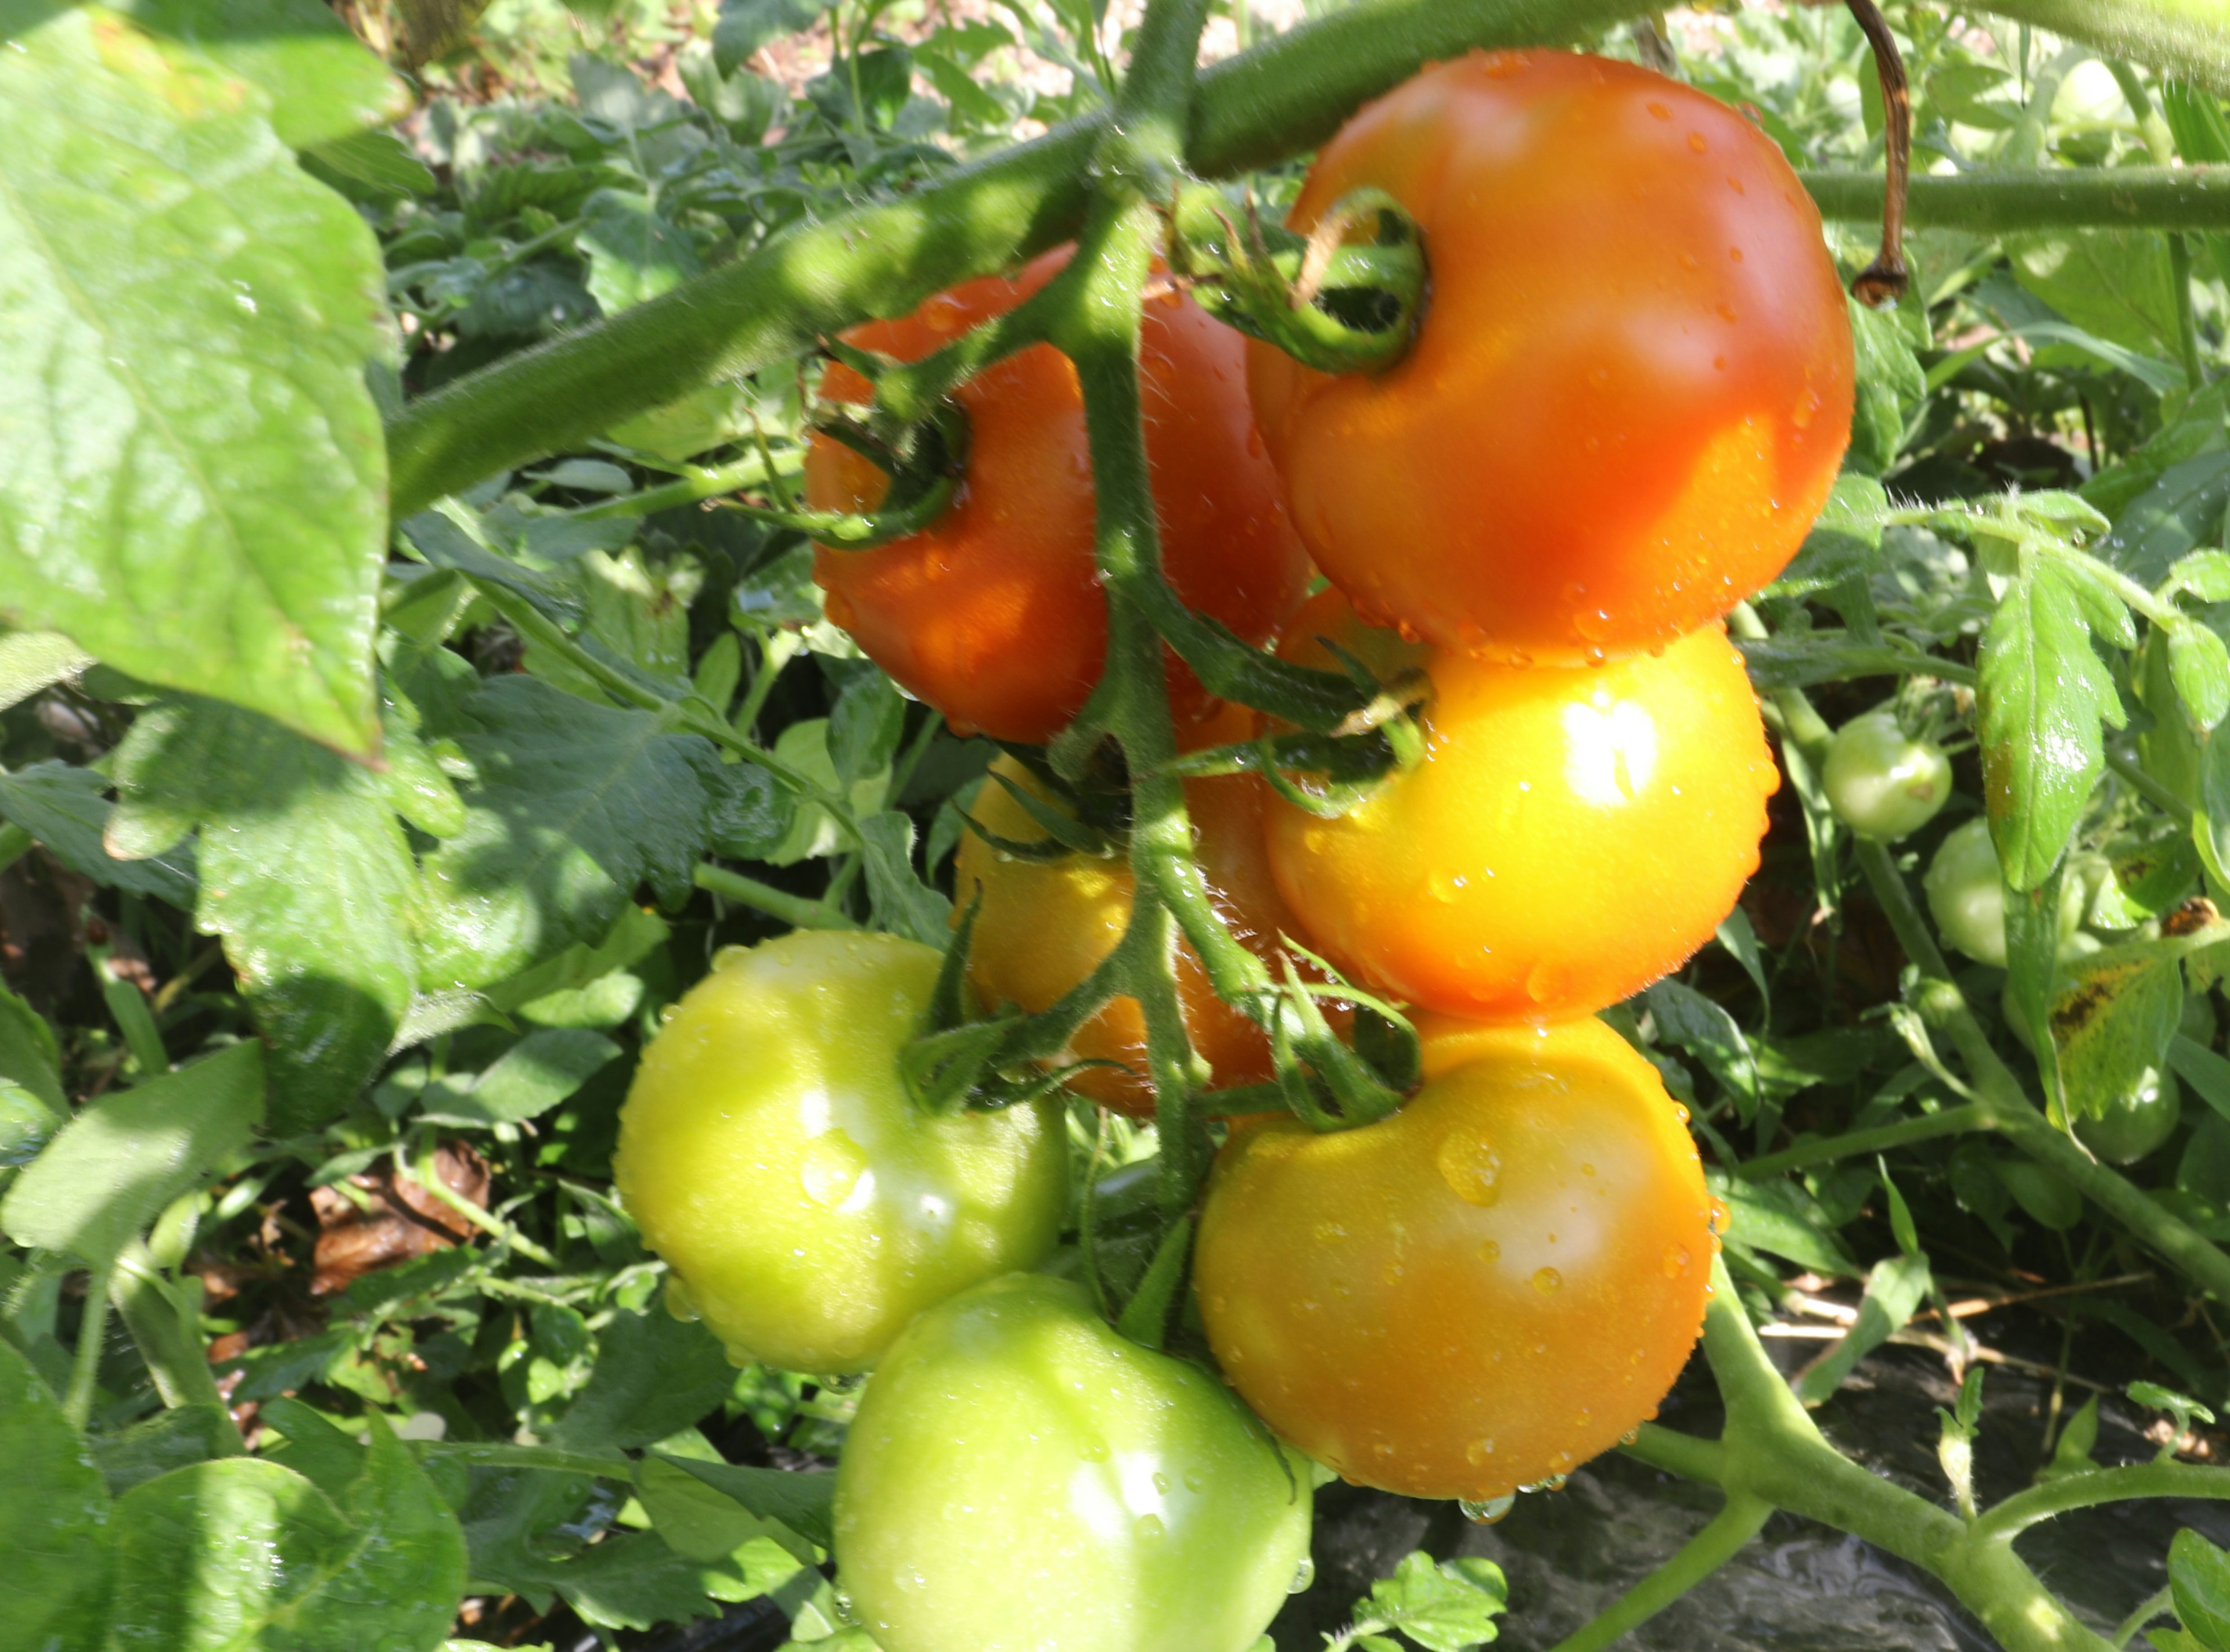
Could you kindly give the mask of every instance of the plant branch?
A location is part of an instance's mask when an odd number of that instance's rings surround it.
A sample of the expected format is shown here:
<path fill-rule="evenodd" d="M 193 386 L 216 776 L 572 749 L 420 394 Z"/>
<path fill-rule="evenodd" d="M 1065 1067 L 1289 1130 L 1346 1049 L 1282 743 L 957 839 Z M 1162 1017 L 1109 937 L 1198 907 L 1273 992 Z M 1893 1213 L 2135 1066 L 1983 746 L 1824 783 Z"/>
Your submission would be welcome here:
<path fill-rule="evenodd" d="M 1990 1109 L 1977 1102 L 1956 1106 L 1879 1127 L 1797 1143 L 1783 1150 L 1750 1160 L 1734 1167 L 1733 1173 L 1744 1180 L 1754 1180 L 1810 1166 L 1881 1151 L 1945 1135 L 1994 1128 Z"/>
<path fill-rule="evenodd" d="M 2091 1469 L 2048 1482 L 2012 1495 L 1986 1512 L 1975 1524 L 1976 1540 L 2010 1539 L 2059 1514 L 2108 1503 L 2152 1496 L 2220 1500 L 2230 1499 L 2230 1469 L 2169 1461 Z"/>
<path fill-rule="evenodd" d="M 823 899 L 815 899 L 778 889 L 732 870 L 708 863 L 701 863 L 692 871 L 694 885 L 717 896 L 757 910 L 798 929 L 854 929 L 860 925 Z"/>

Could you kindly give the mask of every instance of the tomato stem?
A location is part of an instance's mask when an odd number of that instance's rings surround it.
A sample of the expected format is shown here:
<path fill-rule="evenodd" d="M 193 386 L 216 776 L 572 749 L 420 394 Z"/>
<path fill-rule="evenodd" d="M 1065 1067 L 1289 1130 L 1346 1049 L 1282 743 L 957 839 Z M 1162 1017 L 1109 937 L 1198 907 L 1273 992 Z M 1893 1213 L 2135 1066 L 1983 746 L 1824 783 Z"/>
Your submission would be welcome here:
<path fill-rule="evenodd" d="M 1908 290 L 1910 277 L 1902 247 L 1911 157 L 1911 124 L 1910 87 L 1901 55 L 1888 25 L 1873 0 L 1847 0 L 1847 4 L 1866 39 L 1872 55 L 1883 101 L 1885 169 L 1880 249 L 1875 260 L 1853 280 L 1851 290 L 1862 302 L 1875 309 L 1894 304 Z"/>

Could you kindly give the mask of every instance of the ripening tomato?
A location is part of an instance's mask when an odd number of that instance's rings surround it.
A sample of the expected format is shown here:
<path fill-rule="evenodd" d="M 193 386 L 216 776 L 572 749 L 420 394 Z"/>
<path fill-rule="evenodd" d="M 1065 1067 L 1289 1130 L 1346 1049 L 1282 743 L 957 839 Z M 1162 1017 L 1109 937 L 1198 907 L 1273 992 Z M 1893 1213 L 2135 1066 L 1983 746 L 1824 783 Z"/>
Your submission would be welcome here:
<path fill-rule="evenodd" d="M 1892 707 L 1884 706 L 1852 719 L 1834 735 L 1824 767 L 1822 783 L 1834 814 L 1859 836 L 1896 841 L 1923 827 L 1939 813 L 1951 794 L 1951 762 L 1938 743 L 1907 735 Z"/>
<path fill-rule="evenodd" d="M 1106 633 L 1105 597 L 1096 578 L 1092 478 L 1080 389 L 1073 364 L 1049 344 L 1038 344 L 989 369 L 957 393 L 972 427 L 966 478 L 953 506 L 928 530 L 869 550 L 815 550 L 815 577 L 828 593 L 828 614 L 903 686 L 941 710 L 956 727 L 1016 742 L 1043 742 L 1073 719 L 1100 675 Z M 1149 299 L 1141 343 L 1141 389 L 1164 570 L 1186 602 L 1255 643 L 1269 638 L 1305 595 L 1309 569 L 1247 406 L 1241 337 L 1173 292 Z M 931 299 L 906 318 L 868 324 L 844 334 L 848 343 L 904 360 L 918 359 L 1043 286 L 1070 256 L 1063 248 L 1034 260 L 1015 279 L 981 278 Z M 881 472 L 842 444 L 815 435 L 806 455 L 806 496 L 816 508 L 871 509 L 886 485 Z M 869 387 L 846 367 L 829 368 L 822 394 L 836 402 L 866 402 Z M 1183 697 L 1202 697 L 1189 674 L 1172 662 L 1172 685 Z"/>
<path fill-rule="evenodd" d="M 1067 1192 L 1067 1139 L 1057 1106 L 1047 1101 L 999 1112 L 925 1116 L 908 1096 L 895 1063 L 928 1005 L 941 960 L 934 948 L 888 935 L 797 931 L 749 949 L 730 948 L 682 1000 L 647 1051 L 622 1113 L 615 1179 L 648 1244 L 669 1263 L 687 1302 L 737 1357 L 821 1374 L 866 1369 L 917 1313 L 976 1281 L 1041 1261 L 1057 1241 Z"/>
<path fill-rule="evenodd" d="M 1943 942 L 1978 961 L 2000 967 L 2006 966 L 2005 894 L 2001 870 L 1986 820 L 1978 816 L 1951 830 L 1938 846 L 1922 880 L 1928 904 Z M 2086 903 L 2087 890 L 2083 878 L 2070 874 L 2063 878 L 2059 927 L 2062 954 L 2075 939 Z"/>
<path fill-rule="evenodd" d="M 1074 854 L 1047 863 L 1008 857 L 970 832 L 958 848 L 955 877 L 956 911 L 983 894 L 970 955 L 970 981 L 986 1006 L 1012 1004 L 1032 1014 L 1045 1009 L 1086 978 L 1118 943 L 1130 922 L 1134 882 L 1125 859 Z M 1279 935 L 1300 930 L 1278 893 L 1264 855 L 1261 815 L 1267 788 L 1252 775 L 1195 779 L 1185 786 L 1198 858 L 1212 898 L 1238 940 L 1265 958 L 1273 957 Z M 1109 1060 L 1121 1066 L 1083 1069 L 1067 1079 L 1068 1087 L 1101 1104 L 1138 1117 L 1153 1115 L 1156 1092 L 1148 1073 L 1144 1016 L 1136 998 L 1112 999 L 1073 1036 L 1065 1058 Z M 1188 1032 L 1218 1088 L 1261 1082 L 1273 1075 L 1268 1035 L 1243 1012 L 1217 998 L 1192 948 L 1180 937 L 1176 953 L 1176 980 Z M 995 781 L 980 793 L 971 813 L 993 835 L 1023 843 L 1043 839 L 1043 829 Z M 993 767 L 1022 783 L 1028 770 L 1003 756 Z"/>
<path fill-rule="evenodd" d="M 1125 1340 L 1094 1313 L 1080 1285 L 1041 1276 L 1015 1275 L 979 1286 L 923 1315 L 894 1346 L 866 1387 L 838 1469 L 835 1515 L 839 1580 L 877 1647 L 903 1652 L 1247 1652 L 1305 1572 L 1311 1523 L 1310 1467 L 1272 1442 L 1219 1382 L 1191 1365 Z"/>
<path fill-rule="evenodd" d="M 1275 797 L 1265 807 L 1268 857 L 1279 890 L 1321 952 L 1360 982 L 1421 1006 L 1487 1021 L 1569 1019 L 1621 1000 L 1676 967 L 1712 935 L 1757 864 L 1767 799 L 1779 781 L 1742 659 L 1715 625 L 1689 635 L 1655 656 L 1634 655 L 1597 667 L 1517 667 L 1446 652 L 1431 654 L 1361 625 L 1337 593 L 1325 592 L 1296 616 L 1284 653 L 1307 665 L 1331 663 L 1319 637 L 1330 637 L 1387 677 L 1406 662 L 1422 663 L 1432 681 L 1425 755 L 1341 819 L 1323 820 Z"/>
<path fill-rule="evenodd" d="M 1202 1215 L 1194 1282 L 1208 1339 L 1228 1380 L 1282 1438 L 1353 1481 L 1413 1496 L 1486 1501 L 1569 1471 L 1650 1417 L 1685 1363 L 1700 1327 L 1713 1255 L 1712 1205 L 1681 1113 L 1646 1059 L 1592 1018 L 1540 1029 L 1453 1025 L 1425 1021 L 1426 1083 L 1400 1111 L 1379 1123 L 1322 1135 L 1286 1116 L 1236 1133 L 1218 1157 Z"/>
<path fill-rule="evenodd" d="M 1660 644 L 1701 626 L 1772 579 L 1794 553 L 1827 496 L 1846 446 L 1853 403 L 1853 351 L 1845 299 L 1812 201 L 1773 142 L 1726 105 L 1637 66 L 1552 51 L 1480 53 L 1431 67 L 1357 113 L 1321 151 L 1291 218 L 1305 230 L 1344 195 L 1370 185 L 1389 191 L 1421 224 L 1432 286 L 1418 335 L 1407 357 L 1380 375 L 1325 376 L 1259 342 L 1248 350 L 1254 405 L 1303 537 L 1324 573 L 1377 623 L 1404 626 L 1437 646 L 1565 663 Z"/>

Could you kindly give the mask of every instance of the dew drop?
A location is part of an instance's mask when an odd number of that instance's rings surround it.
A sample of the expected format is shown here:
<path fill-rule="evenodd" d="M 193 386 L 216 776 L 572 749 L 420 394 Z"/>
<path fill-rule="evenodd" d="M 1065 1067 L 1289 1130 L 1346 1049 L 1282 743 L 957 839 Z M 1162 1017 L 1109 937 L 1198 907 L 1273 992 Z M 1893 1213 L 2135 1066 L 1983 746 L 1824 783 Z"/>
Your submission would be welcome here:
<path fill-rule="evenodd" d="M 1312 1585 L 1316 1575 L 1316 1566 L 1312 1556 L 1303 1555 L 1293 1577 L 1288 1585 L 1288 1593 L 1296 1595 L 1305 1591 Z"/>
<path fill-rule="evenodd" d="M 1543 1295 L 1553 1295 L 1561 1289 L 1563 1280 L 1561 1273 L 1554 1268 L 1544 1267 L 1535 1272 L 1531 1278 L 1533 1288 Z"/>
<path fill-rule="evenodd" d="M 1480 1261 L 1491 1263 L 1499 1259 L 1501 1249 L 1498 1242 L 1490 1239 L 1481 1243 L 1477 1249 L 1476 1255 Z"/>
<path fill-rule="evenodd" d="M 1664 103 L 1657 101 L 1650 101 L 1644 106 L 1649 114 L 1659 120 L 1668 121 L 1672 119 L 1672 112 Z"/>
<path fill-rule="evenodd" d="M 668 1274 L 664 1289 L 664 1304 L 670 1315 L 678 1321 L 696 1321 L 700 1315 L 685 1285 L 678 1276 Z"/>
<path fill-rule="evenodd" d="M 1492 1145 L 1479 1135 L 1461 1131 L 1453 1131 L 1442 1139 L 1436 1154 L 1436 1163 L 1446 1183 L 1464 1202 L 1481 1208 L 1492 1206 L 1499 1197 L 1502 1160 Z"/>
<path fill-rule="evenodd" d="M 1507 1516 L 1514 1507 L 1515 1495 L 1505 1494 L 1499 1496 L 1480 1501 L 1466 1499 L 1460 1501 L 1460 1510 L 1467 1520 L 1476 1524 L 1493 1525 Z"/>
<path fill-rule="evenodd" d="M 828 1208 L 841 1205 L 851 1193 L 867 1167 L 865 1153 L 841 1129 L 828 1130 L 808 1141 L 801 1155 L 798 1175 L 807 1196 L 816 1204 Z"/>
<path fill-rule="evenodd" d="M 1710 1200 L 1707 1226 L 1714 1238 L 1722 1237 L 1730 1231 L 1731 1225 L 1731 1214 L 1727 1205 L 1720 1199 L 1714 1198 Z"/>
<path fill-rule="evenodd" d="M 1144 1542 L 1158 1541 L 1165 1535 L 1166 1528 L 1163 1522 L 1157 1515 L 1149 1513 L 1139 1517 L 1134 1524 L 1134 1533 L 1138 1540 Z"/>
<path fill-rule="evenodd" d="M 1079 1456 L 1085 1461 L 1096 1462 L 1109 1460 L 1109 1449 L 1104 1442 L 1095 1440 L 1086 1442 L 1079 1448 Z"/>
<path fill-rule="evenodd" d="M 1466 1449 L 1466 1458 L 1474 1466 L 1481 1466 L 1495 1452 L 1495 1441 L 1490 1437 L 1470 1443 Z"/>
<path fill-rule="evenodd" d="M 1692 152 L 1699 154 L 1706 152 L 1708 145 L 1704 135 L 1698 132 L 1692 132 L 1687 137 L 1687 145 Z"/>
<path fill-rule="evenodd" d="M 1676 1244 L 1667 1249 L 1663 1258 L 1663 1272 L 1667 1278 L 1678 1278 L 1686 1272 L 1692 1261 L 1692 1254 L 1686 1247 Z"/>
<path fill-rule="evenodd" d="M 659 1012 L 658 1019 L 661 1026 L 670 1025 L 680 1012 L 680 1006 L 677 1003 L 664 1006 Z"/>

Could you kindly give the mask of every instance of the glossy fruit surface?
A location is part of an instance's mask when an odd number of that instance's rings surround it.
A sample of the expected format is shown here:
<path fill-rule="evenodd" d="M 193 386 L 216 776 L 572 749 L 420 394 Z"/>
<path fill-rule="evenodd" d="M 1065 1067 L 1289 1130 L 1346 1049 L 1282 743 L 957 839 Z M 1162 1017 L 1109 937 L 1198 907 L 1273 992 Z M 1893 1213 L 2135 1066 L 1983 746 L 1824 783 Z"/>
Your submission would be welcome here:
<path fill-rule="evenodd" d="M 1892 709 L 1884 708 L 1854 717 L 1838 730 L 1831 742 L 1823 775 L 1823 785 L 1836 816 L 1859 835 L 1886 841 L 1900 839 L 1933 820 L 1951 794 L 1951 765 L 1940 745 L 1907 736 Z"/>
<path fill-rule="evenodd" d="M 1978 961 L 2003 968 L 2007 961 L 2004 888 L 1987 820 L 1977 816 L 1956 828 L 1944 837 L 1923 877 L 1924 890 L 1943 942 Z M 2086 902 L 2083 880 L 2070 876 L 2063 881 L 2059 929 L 2063 944 L 2073 939 Z"/>
<path fill-rule="evenodd" d="M 1323 149 L 1291 217 L 1305 229 L 1350 191 L 1375 185 L 1400 201 L 1421 224 L 1432 286 L 1410 353 L 1379 376 L 1324 376 L 1259 343 L 1247 356 L 1254 408 L 1304 537 L 1322 570 L 1379 624 L 1402 624 L 1437 646 L 1561 661 L 1658 645 L 1701 626 L 1772 579 L 1795 552 L 1833 485 L 1852 420 L 1853 363 L 1846 301 L 1812 202 L 1772 141 L 1731 107 L 1639 67 L 1556 51 L 1478 53 L 1433 67 L 1361 111 Z"/>
<path fill-rule="evenodd" d="M 1033 1013 L 1044 1010 L 1085 979 L 1118 943 L 1130 921 L 1135 883 L 1125 858 L 1073 854 L 1054 862 L 1039 862 L 1003 855 L 971 832 L 962 839 L 955 866 L 956 912 L 983 894 L 970 955 L 970 980 L 986 1007 L 1011 1004 Z M 1273 955 L 1279 934 L 1299 931 L 1270 875 L 1260 827 L 1266 788 L 1253 775 L 1193 779 L 1185 788 L 1199 862 L 1217 908 L 1240 941 L 1266 958 Z M 1180 938 L 1175 963 L 1179 995 L 1196 1051 L 1211 1065 L 1215 1088 L 1261 1082 L 1273 1075 L 1268 1036 L 1244 1013 L 1217 998 L 1192 948 Z M 1104 1105 L 1142 1117 L 1154 1112 L 1143 1014 L 1135 998 L 1110 1000 L 1073 1038 L 1067 1058 L 1114 1061 L 1122 1066 L 1084 1069 L 1069 1077 L 1067 1087 Z M 1041 841 L 1044 831 L 996 781 L 981 792 L 970 813 L 995 836 L 1020 842 Z M 1028 771 L 1003 756 L 993 768 L 1022 783 Z"/>
<path fill-rule="evenodd" d="M 1094 495 L 1080 394 L 1073 365 L 1050 345 L 1039 344 L 991 367 L 957 392 L 972 429 L 966 478 L 951 510 L 924 531 L 867 551 L 816 549 L 815 577 L 828 592 L 828 614 L 903 686 L 943 711 L 957 727 L 1019 742 L 1045 742 L 1073 718 L 1100 675 L 1107 617 L 1093 562 Z M 1256 643 L 1267 639 L 1302 599 L 1309 573 L 1305 556 L 1286 516 L 1279 484 L 1255 433 L 1244 384 L 1243 339 L 1187 300 L 1166 292 L 1147 301 L 1141 348 L 1141 391 L 1165 570 L 1184 601 Z M 910 316 L 848 331 L 848 343 L 908 361 L 923 357 L 1044 286 L 1067 259 L 1066 248 L 1037 259 L 1015 279 L 982 278 L 929 299 Z M 829 509 L 871 508 L 884 492 L 883 473 L 841 444 L 816 435 L 809 446 L 805 477 L 809 502 Z M 833 401 L 865 402 L 868 386 L 848 368 L 830 367 L 822 393 Z M 1172 677 L 1194 700 L 1201 691 L 1178 667 Z"/>
<path fill-rule="evenodd" d="M 1121 1338 L 1093 1312 L 1080 1285 L 1041 1276 L 1015 1275 L 982 1285 L 922 1315 L 893 1347 L 865 1390 L 838 1469 L 835 1527 L 840 1586 L 850 1594 L 861 1625 L 889 1652 L 1247 1652 L 1302 1574 L 1312 1527 L 1309 1465 L 1275 1446 L 1212 1376 Z"/>
<path fill-rule="evenodd" d="M 1682 1119 L 1648 1063 L 1601 1023 L 1588 1019 L 1544 1029 L 1447 1026 L 1427 1021 L 1428 1082 L 1399 1112 L 1377 1124 L 1319 1135 L 1292 1118 L 1273 1119 L 1234 1135 L 1218 1157 L 1201 1221 L 1195 1284 L 1208 1338 L 1228 1379 L 1281 1437 L 1354 1481 L 1419 1497 L 1486 1500 L 1571 1470 L 1652 1415 L 1686 1359 L 1700 1327 L 1714 1244 L 1702 1171 Z"/>
<path fill-rule="evenodd" d="M 622 1115 L 615 1174 L 626 1206 L 683 1286 L 689 1302 L 736 1356 L 815 1373 L 864 1370 L 918 1312 L 979 1280 L 1041 1261 L 1057 1240 L 1067 1190 L 1067 1141 L 1057 1109 L 1049 1101 L 994 1114 L 925 1117 L 906 1096 L 895 1062 L 928 1003 L 940 961 L 933 948 L 886 935 L 803 931 L 722 955 L 647 1049 Z"/>
<path fill-rule="evenodd" d="M 1275 798 L 1266 806 L 1266 841 L 1278 887 L 1321 951 L 1362 983 L 1424 1007 L 1486 1020 L 1569 1019 L 1619 1000 L 1677 966 L 1712 935 L 1756 865 L 1767 799 L 1779 781 L 1742 660 L 1716 626 L 1692 634 L 1655 656 L 1636 655 L 1597 667 L 1519 668 L 1444 652 L 1429 657 L 1360 625 L 1336 593 L 1324 593 L 1294 619 L 1284 653 L 1309 665 L 1330 663 L 1318 636 L 1328 636 L 1388 675 L 1408 658 L 1422 660 L 1432 681 L 1425 756 L 1344 817 L 1327 820 Z"/>
<path fill-rule="evenodd" d="M 2161 1147 L 2174 1133 L 2182 1114 L 2180 1088 L 2173 1074 L 2148 1068 L 2130 1092 L 2110 1102 L 2103 1114 L 2085 1116 L 2075 1122 L 2074 1133 L 2084 1144 L 2107 1163 L 2126 1166 L 2143 1160 Z"/>

